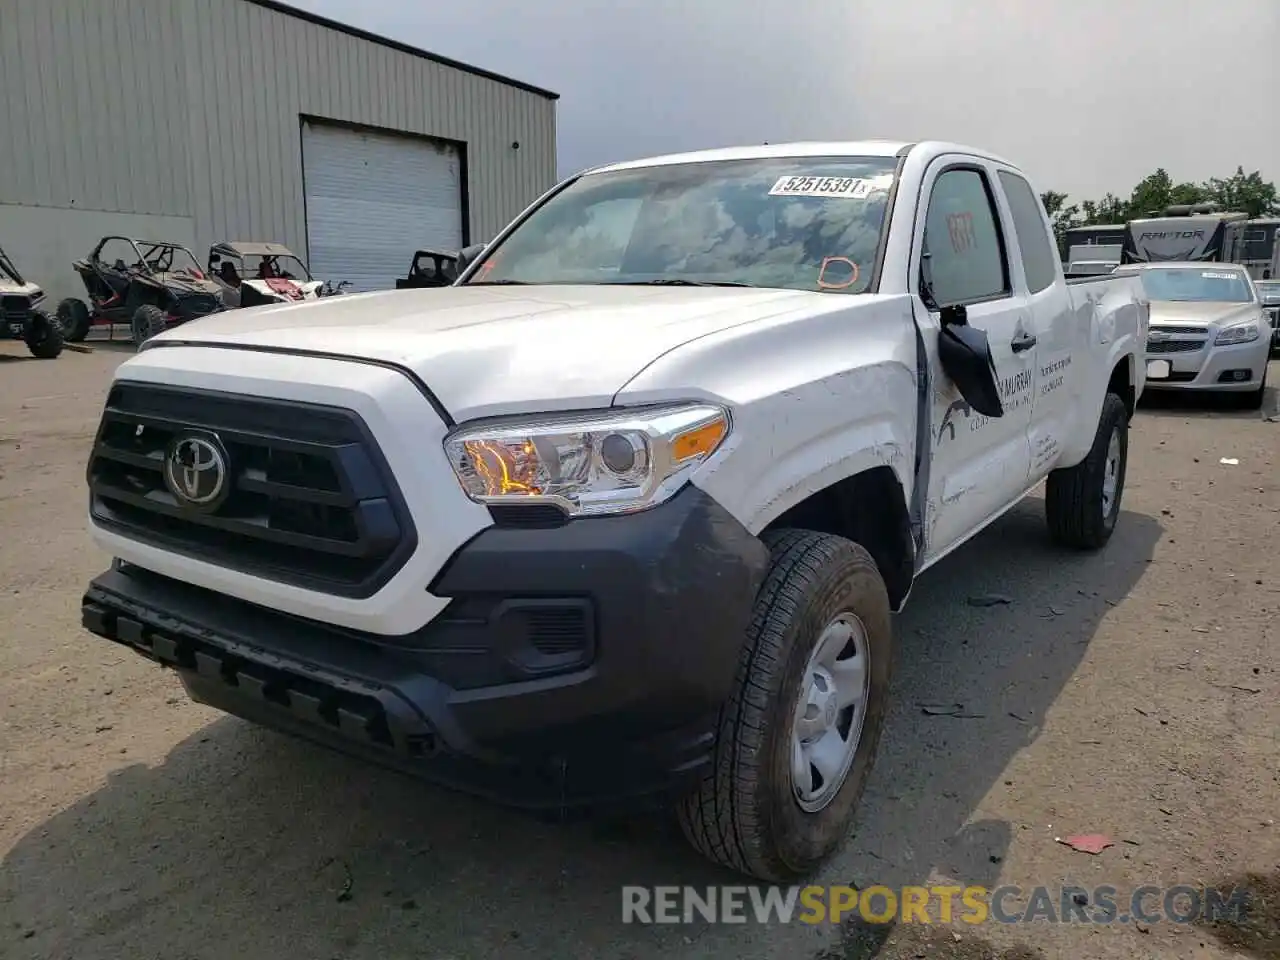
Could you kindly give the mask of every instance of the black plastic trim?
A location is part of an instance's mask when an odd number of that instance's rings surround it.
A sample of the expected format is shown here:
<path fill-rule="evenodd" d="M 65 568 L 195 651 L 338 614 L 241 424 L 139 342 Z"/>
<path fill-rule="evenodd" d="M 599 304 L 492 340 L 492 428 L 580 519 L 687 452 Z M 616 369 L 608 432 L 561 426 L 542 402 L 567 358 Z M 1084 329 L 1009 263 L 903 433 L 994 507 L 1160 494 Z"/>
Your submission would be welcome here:
<path fill-rule="evenodd" d="M 730 697 L 756 596 L 769 562 L 769 550 L 707 495 L 691 486 L 663 505 L 628 516 L 578 519 L 554 529 L 487 529 L 460 548 L 433 585 L 434 593 L 453 598 L 445 611 L 413 634 L 389 638 L 322 624 L 253 605 L 120 562 L 93 580 L 82 601 L 82 621 L 87 630 L 177 670 L 192 696 L 219 709 L 472 793 L 519 806 L 561 809 L 682 790 L 711 762 L 720 707 Z M 554 659 L 576 651 L 549 649 L 541 663 L 525 661 L 527 648 L 509 643 L 504 610 L 578 610 L 590 644 L 575 664 Z M 466 685 L 482 674 L 504 680 L 484 686 Z"/>
<path fill-rule="evenodd" d="M 181 388 L 122 379 L 112 387 L 97 430 L 85 474 L 90 491 L 90 509 L 96 524 L 119 535 L 171 552 L 282 583 L 359 600 L 373 595 L 402 570 L 420 542 L 410 509 L 370 428 L 356 412 L 340 407 L 186 387 Z M 357 582 L 337 581 L 255 558 L 251 543 L 232 551 L 216 549 L 105 517 L 97 510 L 94 470 L 106 431 L 123 416 L 147 420 L 147 414 L 125 409 L 118 416 L 111 406 L 121 391 L 171 399 L 170 411 L 182 411 L 183 402 L 202 401 L 207 415 L 194 420 L 176 414 L 151 418 L 168 428 L 245 433 L 246 426 L 234 424 L 234 415 L 266 418 L 269 411 L 283 411 L 293 430 L 278 434 L 266 423 L 261 432 L 284 448 L 315 446 L 331 451 L 334 464 L 344 459 L 337 446 L 325 444 L 319 424 L 321 418 L 346 429 L 345 435 L 357 444 L 363 460 L 377 475 L 376 479 L 344 470 L 336 474 L 342 488 L 334 494 L 335 504 L 389 511 L 400 534 L 397 544 L 370 575 Z M 217 528 L 219 518 L 195 513 L 179 514 L 183 520 Z M 296 538 L 299 548 L 307 548 L 308 537 L 299 533 Z M 249 411 L 236 415 L 227 411 Z M 166 511 L 152 509 L 159 516 Z"/>

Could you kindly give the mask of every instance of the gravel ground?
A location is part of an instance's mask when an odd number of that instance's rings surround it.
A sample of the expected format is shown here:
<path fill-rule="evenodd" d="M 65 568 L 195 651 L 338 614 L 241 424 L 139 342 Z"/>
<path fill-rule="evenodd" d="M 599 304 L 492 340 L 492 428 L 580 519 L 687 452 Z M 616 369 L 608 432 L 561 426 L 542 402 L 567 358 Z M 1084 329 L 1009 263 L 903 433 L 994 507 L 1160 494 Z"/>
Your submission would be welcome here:
<path fill-rule="evenodd" d="M 664 819 L 554 826 L 441 792 L 190 704 L 172 676 L 83 632 L 78 625 L 79 591 L 106 561 L 86 537 L 83 468 L 110 372 L 129 354 L 107 347 L 36 363 L 9 343 L 0 347 L 0 715 L 0 958 L 78 958 L 532 958 L 841 960 L 908 957 L 1003 958 L 1280 957 L 1280 674 L 1276 657 L 1280 603 L 1280 426 L 1257 415 L 1174 400 L 1144 407 L 1134 424 L 1124 516 L 1109 549 L 1096 556 L 1063 555 L 1047 545 L 1038 495 L 921 578 L 899 624 L 895 703 L 855 840 L 821 880 L 854 886 L 936 883 L 1080 887 L 1248 883 L 1257 893 L 1248 925 L 1111 924 L 763 925 L 627 925 L 620 923 L 621 885 L 737 883 L 693 856 Z M 1076 833 L 1105 833 L 1115 844 L 1094 857 L 1054 841 Z M 968 600 L 990 593 L 1013 601 L 975 607 Z M 922 704 L 962 704 L 950 717 Z"/>

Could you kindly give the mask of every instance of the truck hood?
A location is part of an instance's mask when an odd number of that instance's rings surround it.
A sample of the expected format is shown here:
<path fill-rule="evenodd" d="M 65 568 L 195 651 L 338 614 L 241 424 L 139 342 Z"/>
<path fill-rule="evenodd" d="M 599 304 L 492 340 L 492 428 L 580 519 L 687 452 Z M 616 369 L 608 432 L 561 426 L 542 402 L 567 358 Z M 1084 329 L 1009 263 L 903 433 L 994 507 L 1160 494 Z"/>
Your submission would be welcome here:
<path fill-rule="evenodd" d="M 1253 303 L 1187 302 L 1183 301 L 1152 301 L 1150 305 L 1150 326 L 1223 326 L 1233 322 L 1247 320 L 1256 316 L 1259 306 Z"/>
<path fill-rule="evenodd" d="M 784 313 L 819 313 L 851 304 L 848 296 L 799 291 L 723 288 L 546 285 L 525 287 L 471 286 L 376 292 L 236 310 L 202 318 L 157 336 L 152 342 L 300 351 L 356 357 L 406 367 L 426 383 L 456 422 L 505 413 L 607 407 L 618 390 L 656 358 L 696 338 Z"/>

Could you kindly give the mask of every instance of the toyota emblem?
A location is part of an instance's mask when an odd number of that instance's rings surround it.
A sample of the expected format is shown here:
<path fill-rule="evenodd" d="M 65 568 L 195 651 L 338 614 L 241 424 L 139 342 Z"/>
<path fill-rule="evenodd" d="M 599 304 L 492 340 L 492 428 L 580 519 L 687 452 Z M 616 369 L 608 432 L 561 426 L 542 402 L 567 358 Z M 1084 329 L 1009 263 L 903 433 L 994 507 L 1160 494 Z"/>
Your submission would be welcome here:
<path fill-rule="evenodd" d="M 170 446 L 165 459 L 164 476 L 166 486 L 181 505 L 197 509 L 211 509 L 220 503 L 229 491 L 227 458 L 216 436 L 183 435 L 176 438 Z"/>

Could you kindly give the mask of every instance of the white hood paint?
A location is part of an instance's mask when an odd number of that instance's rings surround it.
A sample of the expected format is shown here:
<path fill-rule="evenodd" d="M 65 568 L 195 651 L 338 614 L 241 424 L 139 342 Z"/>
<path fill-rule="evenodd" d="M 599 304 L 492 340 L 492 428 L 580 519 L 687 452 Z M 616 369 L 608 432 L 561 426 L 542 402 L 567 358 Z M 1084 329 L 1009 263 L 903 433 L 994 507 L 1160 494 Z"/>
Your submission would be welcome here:
<path fill-rule="evenodd" d="M 418 374 L 456 422 L 505 413 L 608 406 L 617 392 L 643 368 L 671 350 L 699 337 L 782 314 L 815 315 L 876 299 L 800 291 L 718 288 L 559 285 L 519 287 L 451 287 L 369 293 L 230 311 L 208 316 L 159 335 L 152 342 L 308 351 L 394 363 Z"/>

